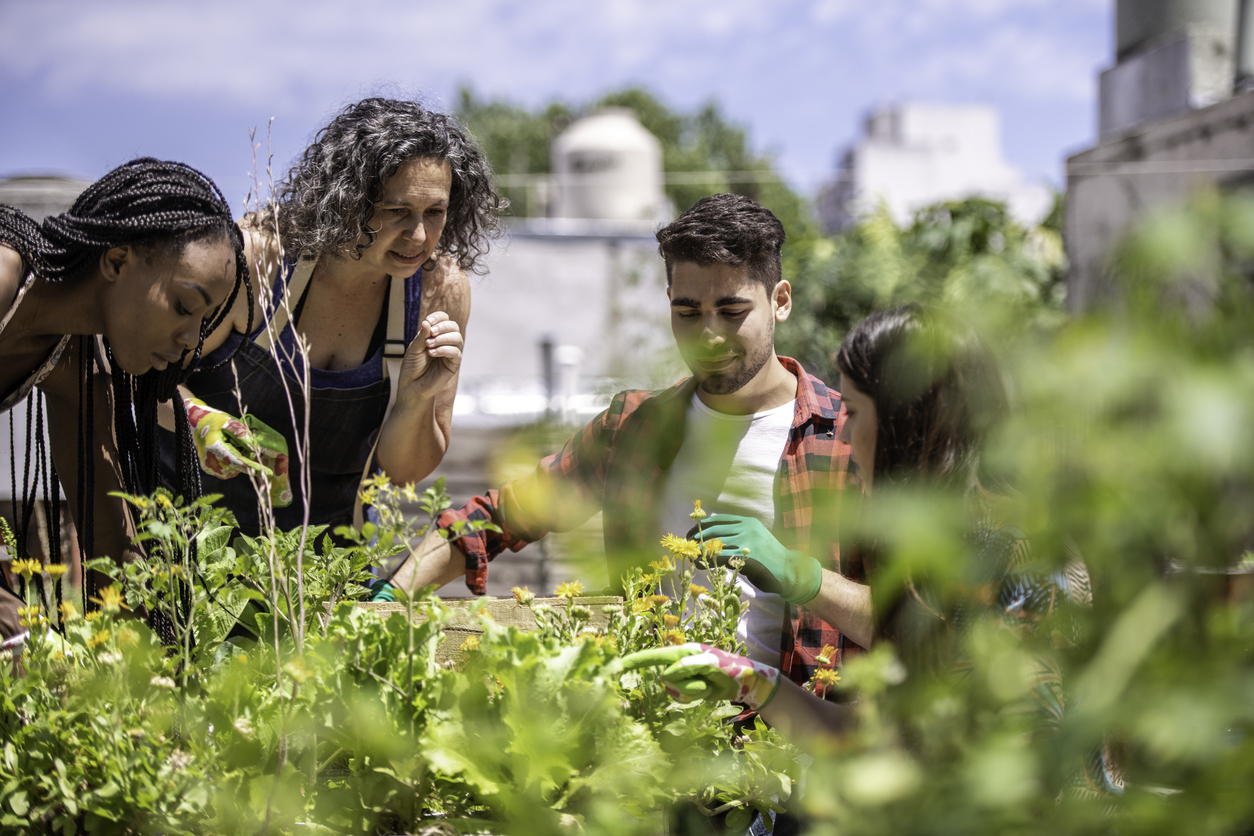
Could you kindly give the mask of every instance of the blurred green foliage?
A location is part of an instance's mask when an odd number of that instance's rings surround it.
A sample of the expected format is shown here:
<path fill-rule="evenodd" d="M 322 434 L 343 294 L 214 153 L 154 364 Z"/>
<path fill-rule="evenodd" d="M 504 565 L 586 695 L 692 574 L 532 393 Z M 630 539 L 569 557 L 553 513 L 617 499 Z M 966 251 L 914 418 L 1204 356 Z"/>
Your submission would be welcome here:
<path fill-rule="evenodd" d="M 634 87 L 612 92 L 584 104 L 555 101 L 540 109 L 528 110 L 500 99 L 484 100 L 468 87 L 461 88 L 456 113 L 481 144 L 499 175 L 545 174 L 551 171 L 550 143 L 575 120 L 607 107 L 631 108 L 643 126 L 657 137 L 662 147 L 664 172 L 671 173 L 710 173 L 707 180 L 668 184 L 664 190 L 678 212 L 683 212 L 702 197 L 728 191 L 753 197 L 776 214 L 784 225 L 791 242 L 811 238 L 816 231 L 806 202 L 779 177 L 770 155 L 753 151 L 745 128 L 728 120 L 715 100 L 708 102 L 691 112 L 676 112 L 643 88 Z M 529 214 L 528 197 L 520 186 L 506 186 L 501 189 L 510 198 L 517 216 Z M 727 178 L 726 172 L 739 173 L 743 176 Z"/>
<path fill-rule="evenodd" d="M 972 620 L 958 635 L 962 664 L 930 674 L 906 670 L 887 642 L 844 666 L 842 687 L 859 696 L 848 732 L 791 742 L 814 758 L 807 768 L 773 732 L 758 727 L 735 733 L 721 724 L 728 707 L 672 705 L 648 676 L 628 680 L 616 667 L 619 655 L 674 628 L 700 638 L 720 625 L 678 621 L 684 592 L 611 613 L 609 631 L 584 633 L 590 617 L 577 602 L 539 613 L 540 631 L 528 635 L 483 619 L 484 634 L 461 672 L 438 665 L 433 651 L 452 615 L 435 603 L 406 601 L 406 616 L 381 619 L 343 601 L 325 617 L 297 618 L 300 602 L 320 617 L 368 561 L 361 554 L 290 536 L 228 544 L 216 517 L 198 534 L 200 571 L 215 584 L 236 584 L 222 602 L 267 601 L 271 614 L 257 617 L 266 640 L 243 652 L 210 653 L 223 624 L 206 616 L 197 625 L 207 639 L 169 656 L 141 623 L 111 612 L 94 619 L 63 617 L 64 634 L 36 632 L 25 655 L 26 674 L 0 668 L 0 828 L 7 832 L 190 833 L 416 833 L 438 824 L 466 832 L 640 834 L 663 833 L 663 810 L 681 798 L 713 811 L 731 802 L 740 828 L 752 808 L 784 806 L 805 816 L 812 834 L 1244 834 L 1254 830 L 1254 295 L 1254 199 L 1209 193 L 1146 219 L 1111 256 L 1124 296 L 1119 307 L 1065 319 L 1056 288 L 1061 262 L 1040 259 L 1031 231 L 1017 230 L 994 205 L 971 201 L 924 213 L 905 231 L 874 217 L 807 268 L 837 277 L 861 300 L 816 320 L 815 339 L 833 340 L 867 310 L 913 298 L 942 304 L 984 327 L 1014 384 L 1016 412 L 986 451 L 990 463 L 1014 487 L 998 504 L 1004 521 L 1030 536 L 1033 571 L 1045 576 L 1087 566 L 1089 592 L 1034 623 L 1009 626 L 998 612 Z M 876 490 L 844 533 L 878 543 L 883 566 L 871 580 L 877 596 L 912 577 L 961 591 L 976 580 L 961 497 Z M 152 514 L 147 531 L 179 556 L 180 521 L 208 512 L 198 507 Z M 390 517 L 375 545 L 363 536 L 356 547 L 373 560 L 404 547 L 406 521 Z M 1089 764 L 1099 752 L 1114 772 L 1114 786 L 1096 784 Z M 663 596 L 641 572 L 628 586 Z M 198 610 L 216 606 L 207 594 L 195 598 Z M 732 600 L 712 595 L 731 619 Z M 300 573 L 321 574 L 298 591 Z M 1062 715 L 1040 711 L 1043 695 Z"/>
<path fill-rule="evenodd" d="M 776 331 L 777 352 L 797 358 L 809 372 L 835 384 L 837 375 L 830 359 L 847 330 L 873 312 L 910 302 L 942 305 L 988 321 L 978 324 L 999 335 L 1012 325 L 1021 331 L 1056 327 L 1063 319 L 1066 265 L 1061 236 L 1061 196 L 1051 214 L 1039 226 L 1027 230 L 1011 217 L 1003 203 L 980 198 L 946 202 L 919 210 L 910 226 L 900 227 L 883 207 L 845 233 L 833 237 L 809 239 L 788 244 L 784 276 L 792 284 L 794 305 L 789 321 Z"/>
<path fill-rule="evenodd" d="M 906 676 L 888 645 L 846 667 L 846 681 L 862 693 L 856 729 L 823 752 L 808 776 L 807 806 L 818 834 L 997 833 L 1242 834 L 1254 829 L 1254 527 L 1254 271 L 1254 199 L 1210 193 L 1145 219 L 1111 255 L 1125 300 L 1117 307 L 1057 322 L 1050 310 L 1013 316 L 1014 297 L 945 299 L 960 312 L 990 329 L 1017 392 L 1017 411 L 986 455 L 1012 485 L 1004 520 L 1030 534 L 1036 573 L 1064 573 L 1082 559 L 1091 579 L 1092 604 L 1063 606 L 1030 629 L 1009 629 L 995 612 L 962 633 L 963 667 L 933 676 Z M 964 541 L 970 521 L 951 497 L 878 492 L 866 502 L 862 533 L 884 549 L 885 569 L 872 581 L 877 595 L 911 576 L 958 588 L 971 582 L 974 568 Z M 1062 721 L 1048 723 L 1033 708 L 1041 683 L 1055 682 Z M 1081 767 L 1103 753 L 1123 791 L 1094 783 L 1095 772 Z"/>

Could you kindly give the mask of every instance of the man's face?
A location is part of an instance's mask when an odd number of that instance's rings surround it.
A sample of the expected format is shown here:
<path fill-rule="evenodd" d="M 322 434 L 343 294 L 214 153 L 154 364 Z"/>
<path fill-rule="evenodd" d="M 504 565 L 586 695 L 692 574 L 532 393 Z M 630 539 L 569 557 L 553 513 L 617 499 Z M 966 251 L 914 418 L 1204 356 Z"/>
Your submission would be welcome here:
<path fill-rule="evenodd" d="M 751 277 L 747 267 L 716 263 L 708 266 L 680 261 L 673 264 L 670 289 L 672 330 L 683 357 L 704 392 L 713 395 L 726 395 L 739 391 L 759 373 L 774 354 L 774 324 L 786 318 L 791 304 L 789 283 L 781 280 L 771 294 Z"/>

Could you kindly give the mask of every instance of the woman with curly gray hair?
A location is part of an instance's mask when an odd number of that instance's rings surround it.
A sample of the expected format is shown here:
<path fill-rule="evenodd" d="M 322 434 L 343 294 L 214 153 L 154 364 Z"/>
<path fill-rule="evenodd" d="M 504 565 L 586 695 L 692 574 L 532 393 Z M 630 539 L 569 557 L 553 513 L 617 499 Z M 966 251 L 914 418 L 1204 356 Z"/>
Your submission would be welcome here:
<path fill-rule="evenodd" d="M 489 162 L 457 120 L 412 102 L 370 98 L 345 108 L 317 136 L 279 185 L 276 203 L 245 220 L 246 243 L 257 299 L 268 300 L 260 326 L 247 334 L 246 313 L 238 303 L 223 325 L 205 340 L 206 366 L 238 349 L 234 361 L 218 370 L 190 376 L 186 408 L 193 421 L 208 492 L 221 493 L 245 532 L 260 529 L 256 488 L 246 480 L 227 480 L 241 472 L 268 474 L 277 525 L 285 529 L 302 524 L 307 500 L 310 524 L 361 523 L 354 503 L 362 477 L 377 465 L 398 485 L 420 480 L 435 470 L 447 448 L 463 340 L 470 307 L 469 272 L 482 273 L 490 240 L 500 234 L 500 214 L 507 204 L 494 189 Z M 307 467 L 308 484 L 288 483 L 287 450 Z M 306 403 L 299 386 L 307 374 L 310 386 Z M 307 369 L 296 344 L 308 346 Z M 262 462 L 247 452 L 256 440 Z M 296 443 L 308 427 L 306 450 Z"/>

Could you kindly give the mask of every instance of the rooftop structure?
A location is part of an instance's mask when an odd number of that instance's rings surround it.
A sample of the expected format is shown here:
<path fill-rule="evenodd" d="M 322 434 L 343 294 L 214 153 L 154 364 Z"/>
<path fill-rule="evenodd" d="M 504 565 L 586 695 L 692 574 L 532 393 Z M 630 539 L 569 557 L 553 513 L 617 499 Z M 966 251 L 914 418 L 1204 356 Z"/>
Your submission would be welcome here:
<path fill-rule="evenodd" d="M 907 224 L 918 209 L 941 201 L 979 196 L 1006 201 L 1012 214 L 1022 222 L 1035 223 L 1045 217 L 1052 204 L 1052 191 L 1045 185 L 1026 182 L 1020 172 L 1003 158 L 999 115 L 991 106 L 969 104 L 910 103 L 882 106 L 867 118 L 863 137 L 845 152 L 838 176 L 819 193 L 819 216 L 826 233 L 841 232 L 883 204 L 898 223 Z"/>

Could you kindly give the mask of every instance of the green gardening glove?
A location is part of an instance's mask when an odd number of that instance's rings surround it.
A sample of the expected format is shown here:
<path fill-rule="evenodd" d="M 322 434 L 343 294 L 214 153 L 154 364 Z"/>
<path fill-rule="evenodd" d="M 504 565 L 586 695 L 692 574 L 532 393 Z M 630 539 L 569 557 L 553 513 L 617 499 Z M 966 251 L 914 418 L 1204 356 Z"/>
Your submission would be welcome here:
<path fill-rule="evenodd" d="M 759 710 L 771 700 L 779 688 L 780 670 L 705 644 L 688 643 L 679 645 L 637 652 L 623 658 L 622 663 L 625 670 L 661 665 L 668 665 L 662 675 L 668 693 L 677 701 L 686 702 L 702 699 L 727 700 L 743 704 L 754 710 Z"/>
<path fill-rule="evenodd" d="M 368 602 L 383 603 L 392 603 L 396 602 L 396 588 L 386 581 L 379 579 L 367 584 L 370 591 L 368 598 Z"/>
<path fill-rule="evenodd" d="M 241 473 L 269 477 L 272 505 L 285 508 L 292 500 L 287 442 L 282 435 L 254 416 L 246 414 L 242 421 L 195 398 L 187 398 L 184 403 L 202 470 L 220 479 L 229 479 Z"/>
<path fill-rule="evenodd" d="M 732 558 L 741 557 L 746 561 L 740 573 L 761 591 L 779 595 L 793 605 L 802 605 L 814 599 L 819 593 L 822 581 L 822 567 L 816 559 L 797 551 L 786 549 L 757 518 L 726 514 L 713 514 L 703 520 L 699 530 L 704 541 L 719 540 L 723 546 L 722 552 L 713 558 L 712 563 L 725 567 Z M 691 539 L 697 533 L 695 528 L 687 534 Z"/>

